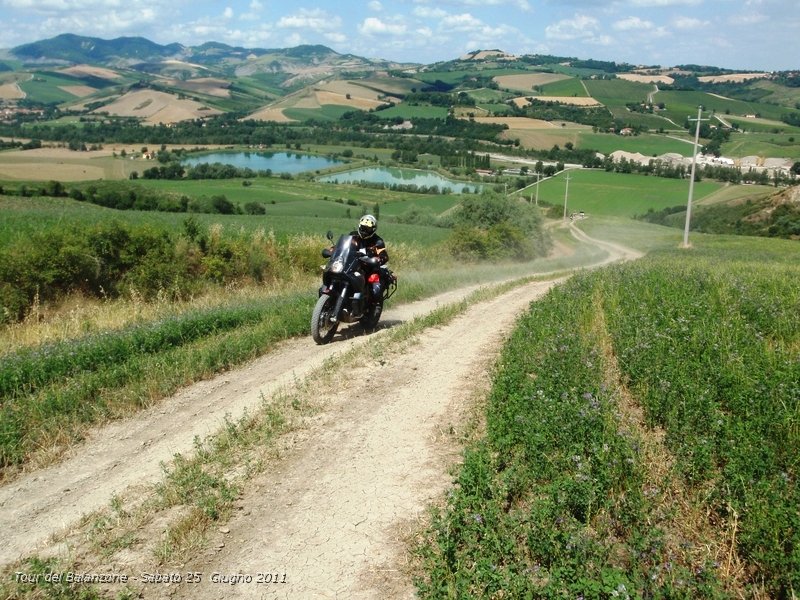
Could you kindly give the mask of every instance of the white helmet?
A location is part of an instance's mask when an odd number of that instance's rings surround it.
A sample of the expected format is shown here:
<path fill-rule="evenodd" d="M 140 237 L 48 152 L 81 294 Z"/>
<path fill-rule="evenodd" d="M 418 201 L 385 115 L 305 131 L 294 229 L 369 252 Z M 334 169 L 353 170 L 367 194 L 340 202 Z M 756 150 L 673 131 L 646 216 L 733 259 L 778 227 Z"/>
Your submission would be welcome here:
<path fill-rule="evenodd" d="M 371 237 L 377 230 L 377 220 L 372 214 L 366 214 L 361 217 L 358 227 L 358 233 L 361 238 L 364 239 Z"/>

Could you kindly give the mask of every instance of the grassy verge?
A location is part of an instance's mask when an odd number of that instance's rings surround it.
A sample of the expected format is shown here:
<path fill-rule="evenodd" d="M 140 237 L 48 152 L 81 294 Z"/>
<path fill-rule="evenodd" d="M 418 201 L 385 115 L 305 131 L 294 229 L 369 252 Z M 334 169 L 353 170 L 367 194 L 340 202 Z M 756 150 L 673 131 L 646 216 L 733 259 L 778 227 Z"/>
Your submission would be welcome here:
<path fill-rule="evenodd" d="M 45 575 L 55 573 L 104 572 L 104 565 L 114 562 L 114 557 L 129 550 L 140 552 L 145 547 L 150 566 L 183 565 L 205 548 L 206 541 L 213 528 L 221 526 L 232 513 L 237 499 L 249 481 L 272 465 L 279 435 L 304 426 L 304 422 L 323 408 L 317 392 L 339 368 L 352 363 L 354 355 L 363 356 L 366 350 L 360 346 L 333 359 L 291 390 L 280 392 L 272 398 L 265 398 L 260 409 L 236 422 L 229 422 L 215 435 L 205 440 L 197 440 L 192 455 L 177 455 L 172 463 L 164 468 L 164 477 L 154 487 L 135 498 L 115 498 L 107 508 L 85 518 L 83 524 L 73 532 L 73 550 L 67 558 L 30 557 L 9 568 L 28 574 L 40 574 L 43 579 L 34 583 L 15 581 L 10 577 L 0 584 L 0 596 L 12 598 L 35 598 L 44 593 L 64 599 L 107 597 L 128 598 L 137 597 L 138 590 L 132 585 L 97 586 L 82 584 L 51 583 L 44 580 Z M 472 305 L 491 298 L 537 278 L 532 276 L 480 288 L 461 301 L 441 306 L 430 313 L 385 331 L 379 341 L 369 341 L 368 355 L 378 357 L 387 351 L 398 352 L 414 343 L 416 336 L 428 328 L 446 324 Z"/>
<path fill-rule="evenodd" d="M 28 344 L 0 356 L 0 467 L 3 479 L 11 477 L 22 468 L 46 464 L 61 455 L 63 451 L 82 438 L 87 428 L 157 403 L 181 387 L 239 365 L 272 349 L 279 340 L 307 334 L 317 283 L 305 279 L 307 287 L 297 285 L 287 293 L 262 292 L 261 297 L 243 295 L 240 300 L 225 302 L 225 297 L 210 306 L 178 312 L 156 311 L 151 319 L 100 330 L 90 324 L 91 334 L 67 336 L 44 344 Z M 424 271 L 399 271 L 400 288 L 391 302 L 408 302 L 465 285 L 572 267 L 599 259 L 601 255 L 589 248 L 573 245 L 573 253 L 562 258 L 544 259 L 524 264 L 490 265 L 455 265 L 451 263 Z"/>
<path fill-rule="evenodd" d="M 515 332 L 501 358 L 487 406 L 487 435 L 469 446 L 456 485 L 441 508 L 436 510 L 419 553 L 424 569 L 417 586 L 422 597 L 528 597 L 547 598 L 792 596 L 800 586 L 797 459 L 800 319 L 797 244 L 741 239 L 704 239 L 704 250 L 670 251 L 626 265 L 576 277 L 534 305 Z"/>

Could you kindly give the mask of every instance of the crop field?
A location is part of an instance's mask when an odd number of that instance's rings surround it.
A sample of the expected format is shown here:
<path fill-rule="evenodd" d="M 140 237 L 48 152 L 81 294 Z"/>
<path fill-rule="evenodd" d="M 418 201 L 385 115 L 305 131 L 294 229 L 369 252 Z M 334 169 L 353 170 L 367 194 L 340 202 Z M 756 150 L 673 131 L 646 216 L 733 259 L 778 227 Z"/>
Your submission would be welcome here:
<path fill-rule="evenodd" d="M 581 80 L 574 78 L 569 78 L 546 84 L 542 86 L 542 96 L 547 97 L 553 96 L 560 97 L 565 97 L 569 96 L 584 97 L 589 96 Z"/>
<path fill-rule="evenodd" d="M 426 205 L 443 197 L 438 194 L 426 194 L 366 188 L 353 185 L 274 178 L 257 178 L 250 180 L 251 185 L 244 186 L 241 179 L 208 181 L 202 180 L 171 181 L 167 180 L 139 180 L 138 184 L 150 188 L 180 193 L 195 198 L 217 194 L 223 194 L 234 203 L 241 204 L 252 201 L 264 204 L 269 209 L 273 204 L 276 211 L 281 211 L 283 203 L 300 203 L 312 200 L 324 201 L 340 208 L 342 213 L 349 207 L 355 215 L 362 205 L 372 209 L 375 205 L 411 203 Z"/>
<path fill-rule="evenodd" d="M 496 76 L 494 79 L 501 88 L 518 91 L 532 93 L 533 88 L 537 86 L 544 86 L 565 80 L 573 79 L 567 76 L 562 74 L 538 72 L 530 72 L 528 73 Z"/>
<path fill-rule="evenodd" d="M 753 89 L 766 90 L 770 93 L 768 100 L 787 107 L 796 108 L 797 103 L 800 102 L 800 90 L 778 85 L 773 82 L 764 80 L 760 80 L 752 85 Z"/>
<path fill-rule="evenodd" d="M 635 174 L 617 174 L 594 170 L 571 170 L 567 172 L 570 178 L 568 191 L 564 174 L 542 181 L 538 200 L 560 207 L 564 205 L 565 193 L 567 197 L 567 213 L 583 211 L 590 215 L 619 216 L 631 217 L 646 213 L 650 207 L 654 210 L 686 204 L 688 197 L 688 181 L 651 177 Z M 699 201 L 705 196 L 721 188 L 722 184 L 711 181 L 702 181 L 695 184 L 694 191 L 694 200 Z M 535 188 L 531 187 L 523 192 L 526 198 L 535 193 Z"/>
<path fill-rule="evenodd" d="M 770 133 L 776 133 L 780 139 L 783 135 L 796 136 L 800 131 L 800 127 L 790 125 L 784 122 L 767 119 L 724 115 L 723 118 L 731 123 L 736 124 L 742 132 L 759 134 Z"/>
<path fill-rule="evenodd" d="M 450 84 L 457 84 L 466 78 L 474 75 L 476 71 L 466 69 L 465 70 L 443 71 L 426 71 L 415 75 L 418 80 L 428 83 L 433 83 L 438 80 Z M 498 77 L 510 75 L 519 75 L 520 71 L 516 69 L 481 69 L 480 74 L 487 77 Z"/>
<path fill-rule="evenodd" d="M 663 114 L 681 124 L 689 116 L 696 117 L 698 106 L 702 105 L 705 110 L 713 110 L 725 118 L 726 111 L 733 115 L 743 116 L 749 114 L 759 114 L 765 118 L 778 120 L 782 114 L 798 111 L 784 107 L 762 103 L 748 102 L 733 99 L 729 99 L 702 92 L 678 91 L 661 91 L 656 96 L 656 101 L 665 103 L 666 107 Z"/>
<path fill-rule="evenodd" d="M 354 109 L 348 106 L 331 104 L 327 104 L 317 108 L 287 108 L 283 109 L 283 114 L 290 119 L 298 121 L 313 119 L 331 121 L 337 121 L 345 113 Z"/>
<path fill-rule="evenodd" d="M 661 135 L 647 134 L 642 134 L 635 136 L 622 136 L 611 134 L 594 133 L 588 131 L 580 133 L 578 140 L 579 147 L 593 149 L 605 154 L 609 154 L 617 150 L 622 150 L 630 152 L 638 152 L 646 156 L 657 156 L 667 153 L 678 153 L 684 156 L 692 156 L 692 140 L 687 137 L 685 142 Z"/>
<path fill-rule="evenodd" d="M 347 216 L 347 207 L 334 202 L 310 201 L 317 209 L 317 215 L 307 213 L 308 207 L 289 202 L 268 206 L 266 215 L 228 215 L 193 213 L 170 213 L 147 211 L 119 211 L 66 199 L 0 197 L 0 209 L 3 213 L 0 223 L 0 248 L 32 234 L 73 224 L 86 225 L 121 221 L 133 225 L 147 225 L 159 230 L 182 231 L 186 220 L 191 216 L 197 223 L 206 228 L 216 227 L 225 236 L 253 235 L 259 232 L 272 233 L 280 240 L 302 235 L 319 237 L 320 249 L 325 242 L 325 232 L 329 229 L 339 233 L 352 230 L 362 210 L 353 205 L 351 215 Z M 408 225 L 387 222 L 381 222 L 381 232 L 398 244 L 407 243 L 425 247 L 441 242 L 449 235 L 449 230 L 432 226 Z M 422 208 L 426 206 L 422 200 L 407 203 Z M 398 207 L 395 214 L 405 211 Z"/>
<path fill-rule="evenodd" d="M 551 148 L 555 145 L 562 147 L 568 143 L 572 143 L 577 147 L 579 144 L 580 134 L 584 131 L 592 131 L 589 127 L 568 123 L 568 127 L 560 128 L 556 128 L 551 125 L 546 128 L 527 128 L 521 129 L 513 128 L 503 132 L 500 136 L 505 139 L 514 140 L 518 139 L 522 148 Z"/>
<path fill-rule="evenodd" d="M 722 145 L 722 155 L 739 157 L 750 156 L 756 156 L 786 158 L 800 160 L 800 144 L 790 140 L 800 136 L 800 134 L 744 134 L 732 135 L 730 140 Z"/>
<path fill-rule="evenodd" d="M 495 103 L 500 104 L 504 100 L 506 96 L 503 92 L 486 88 L 482 88 L 468 91 L 469 95 L 479 103 Z"/>
<path fill-rule="evenodd" d="M 71 77 L 58 75 L 53 73 L 36 72 L 31 79 L 19 83 L 20 88 L 25 92 L 26 96 L 39 102 L 48 103 L 56 103 L 67 102 L 75 100 L 76 96 L 62 89 L 62 87 L 75 85 L 77 80 Z"/>
<path fill-rule="evenodd" d="M 590 94 L 609 109 L 613 116 L 628 124 L 646 126 L 652 129 L 664 128 L 668 129 L 676 127 L 660 116 L 646 113 L 630 112 L 625 105 L 631 102 L 645 102 L 650 94 L 654 91 L 654 85 L 619 79 L 612 80 L 588 80 L 584 82 Z M 660 92 L 654 96 L 654 102 L 661 102 Z M 682 126 L 683 120 L 677 122 L 678 127 Z"/>
<path fill-rule="evenodd" d="M 617 108 L 624 107 L 627 102 L 645 101 L 654 88 L 651 84 L 615 79 L 611 80 L 588 80 L 584 82 L 591 96 L 610 108 Z"/>
<path fill-rule="evenodd" d="M 575 277 L 535 304 L 519 324 L 499 361 L 487 407 L 485 435 L 468 446 L 455 488 L 435 515 L 419 554 L 425 572 L 417 581 L 421 597 L 659 598 L 791 597 L 800 586 L 798 452 L 800 424 L 800 249 L 795 242 L 705 236 L 694 249 L 662 251 L 635 262 Z"/>
<path fill-rule="evenodd" d="M 388 119 L 393 119 L 396 117 L 401 117 L 405 119 L 423 118 L 428 119 L 444 119 L 447 114 L 447 108 L 434 106 L 414 106 L 406 103 L 402 103 L 377 113 L 381 118 Z"/>

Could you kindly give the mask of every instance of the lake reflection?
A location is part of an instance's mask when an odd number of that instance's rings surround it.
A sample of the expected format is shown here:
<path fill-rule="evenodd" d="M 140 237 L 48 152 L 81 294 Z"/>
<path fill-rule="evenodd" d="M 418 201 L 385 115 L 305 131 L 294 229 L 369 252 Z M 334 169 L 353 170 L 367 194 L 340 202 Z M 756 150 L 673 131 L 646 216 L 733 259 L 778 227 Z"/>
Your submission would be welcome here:
<path fill-rule="evenodd" d="M 448 179 L 436 173 L 421 170 L 381 167 L 369 167 L 326 176 L 318 179 L 323 182 L 348 183 L 356 183 L 363 182 L 384 184 L 388 186 L 397 185 L 413 185 L 419 188 L 437 188 L 441 191 L 448 190 L 452 193 L 463 193 L 465 190 L 471 194 L 481 190 L 480 186 L 468 183 Z"/>
<path fill-rule="evenodd" d="M 208 164 L 219 163 L 230 165 L 240 169 L 249 168 L 255 171 L 264 171 L 269 170 L 275 173 L 288 173 L 292 174 L 328 168 L 343 163 L 337 160 L 321 156 L 298 153 L 284 152 L 216 152 L 184 159 L 181 163 L 185 166 L 192 167 L 204 163 Z"/>

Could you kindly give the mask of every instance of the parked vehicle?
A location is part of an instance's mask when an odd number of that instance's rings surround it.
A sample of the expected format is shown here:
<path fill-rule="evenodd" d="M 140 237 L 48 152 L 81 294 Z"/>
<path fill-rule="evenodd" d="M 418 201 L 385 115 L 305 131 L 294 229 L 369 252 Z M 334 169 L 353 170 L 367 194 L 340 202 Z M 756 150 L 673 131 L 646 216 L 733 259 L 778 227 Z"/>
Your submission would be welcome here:
<path fill-rule="evenodd" d="M 311 336 L 317 344 L 324 344 L 331 341 L 341 323 L 360 323 L 365 330 L 371 331 L 376 328 L 383 310 L 383 303 L 395 292 L 397 285 L 397 278 L 388 267 L 380 265 L 378 258 L 368 256 L 360 244 L 357 236 L 347 234 L 340 236 L 333 248 L 325 248 L 321 254 L 329 260 L 323 268 L 322 285 L 319 290 L 319 298 L 314 308 L 311 320 Z M 381 292 L 379 297 L 374 297 L 373 285 L 377 283 L 381 283 Z M 333 234 L 329 231 L 327 237 L 333 242 Z"/>

